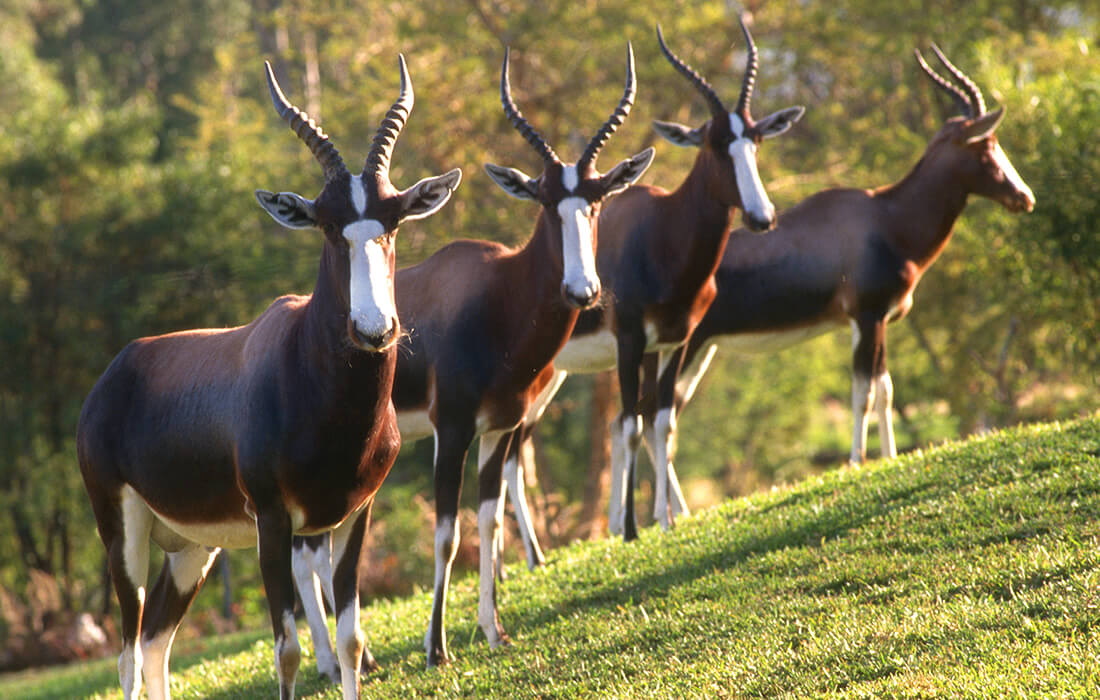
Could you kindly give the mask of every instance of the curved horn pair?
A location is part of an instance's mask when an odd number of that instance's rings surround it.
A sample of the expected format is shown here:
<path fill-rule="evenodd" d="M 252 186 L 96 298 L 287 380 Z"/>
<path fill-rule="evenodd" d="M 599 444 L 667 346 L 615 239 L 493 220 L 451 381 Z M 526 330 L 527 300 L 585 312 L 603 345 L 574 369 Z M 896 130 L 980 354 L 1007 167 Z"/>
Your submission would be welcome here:
<path fill-rule="evenodd" d="M 326 182 L 348 172 L 338 151 L 320 127 L 305 113 L 289 102 L 279 86 L 269 61 L 265 61 L 267 81 L 273 103 L 277 112 L 306 144 L 322 167 Z M 414 97 L 404 55 L 399 55 L 401 87 L 399 96 L 387 113 L 374 137 L 364 168 L 364 174 L 374 174 L 388 178 L 390 157 L 395 143 L 413 107 Z"/>
<path fill-rule="evenodd" d="M 707 101 L 712 117 L 717 118 L 726 116 L 727 111 L 717 93 L 701 75 L 671 51 L 665 43 L 659 24 L 657 30 L 658 41 L 663 54 L 673 67 L 691 82 Z M 740 23 L 747 45 L 748 57 L 741 90 L 735 112 L 748 122 L 751 98 L 758 68 L 758 52 L 750 33 L 742 18 Z"/>
<path fill-rule="evenodd" d="M 623 95 L 618 105 L 589 143 L 577 163 L 577 170 L 583 171 L 594 165 L 599 152 L 610 137 L 624 121 L 632 106 L 636 93 L 636 81 L 632 46 L 628 41 L 627 60 L 627 76 Z M 503 108 L 513 125 L 535 149 L 547 165 L 561 161 L 551 147 L 526 119 L 515 104 L 510 91 L 509 66 L 509 50 L 506 46 L 502 68 L 500 88 Z"/>
<path fill-rule="evenodd" d="M 936 73 L 926 62 L 918 49 L 913 50 L 919 65 L 934 83 L 950 95 L 967 118 L 974 118 L 986 113 L 986 107 L 981 91 L 969 77 L 948 60 L 937 45 L 933 43 L 932 48 L 937 58 L 947 70 L 963 87 L 962 89 Z"/>

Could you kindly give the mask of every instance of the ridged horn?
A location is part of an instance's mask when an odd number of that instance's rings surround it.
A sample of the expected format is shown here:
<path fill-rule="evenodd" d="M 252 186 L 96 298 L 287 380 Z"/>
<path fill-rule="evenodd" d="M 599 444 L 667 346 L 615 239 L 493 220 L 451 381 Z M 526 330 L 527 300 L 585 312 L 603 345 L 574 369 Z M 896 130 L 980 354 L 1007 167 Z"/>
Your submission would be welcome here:
<path fill-rule="evenodd" d="M 500 88 L 502 105 L 506 114 L 514 126 L 547 164 L 560 162 L 559 158 L 547 142 L 530 124 L 523 116 L 511 97 L 509 74 L 509 48 L 505 46 L 505 53 L 502 67 Z"/>
<path fill-rule="evenodd" d="M 924 59 L 919 49 L 914 49 L 914 54 L 921 68 L 933 82 L 937 86 L 950 95 L 965 116 L 970 117 L 976 116 L 972 114 L 973 106 L 968 98 L 958 87 L 935 72 Z"/>
<path fill-rule="evenodd" d="M 624 122 L 630 111 L 636 95 L 635 61 L 631 43 L 628 41 L 627 56 L 627 71 L 624 92 L 622 98 L 613 112 L 587 146 L 577 164 L 577 170 L 582 173 L 589 167 L 594 165 L 598 154 L 609 138 Z"/>
<path fill-rule="evenodd" d="M 395 143 L 405 124 L 414 104 L 414 94 L 404 55 L 399 54 L 400 83 L 400 94 L 383 119 L 374 138 L 364 166 L 364 173 L 384 176 L 388 178 L 390 160 Z"/>
<path fill-rule="evenodd" d="M 932 43 L 932 48 L 938 59 L 951 74 L 962 86 L 968 96 L 975 113 L 967 115 L 971 117 L 976 117 L 986 113 L 986 108 L 983 97 L 980 90 L 974 82 L 964 73 L 948 60 L 936 44 Z"/>
<path fill-rule="evenodd" d="M 659 23 L 656 28 L 658 41 L 662 52 L 675 69 L 691 82 L 707 101 L 712 117 L 717 118 L 725 118 L 727 112 L 716 92 L 702 76 L 677 56 L 666 46 Z"/>
<path fill-rule="evenodd" d="M 747 46 L 747 61 L 741 91 L 735 112 L 743 117 L 749 117 L 750 103 L 758 68 L 758 53 L 752 37 L 743 19 L 739 18 L 740 23 Z"/>
<path fill-rule="evenodd" d="M 327 182 L 348 171 L 338 151 L 320 127 L 305 113 L 290 103 L 278 84 L 269 61 L 265 61 L 267 82 L 274 107 L 279 115 L 304 142 L 321 165 Z"/>

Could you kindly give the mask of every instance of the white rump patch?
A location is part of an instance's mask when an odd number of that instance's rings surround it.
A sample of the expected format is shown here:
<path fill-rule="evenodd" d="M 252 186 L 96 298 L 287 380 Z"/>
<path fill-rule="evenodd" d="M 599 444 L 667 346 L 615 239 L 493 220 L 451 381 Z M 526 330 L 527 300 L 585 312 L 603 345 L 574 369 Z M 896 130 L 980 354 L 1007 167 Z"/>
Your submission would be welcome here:
<path fill-rule="evenodd" d="M 377 239 L 385 234 L 385 228 L 376 220 L 368 219 L 355 222 L 344 228 L 343 235 L 350 245 L 350 316 L 358 331 L 368 336 L 380 336 L 390 329 L 392 323 L 397 316 L 393 287 L 387 256 Z"/>

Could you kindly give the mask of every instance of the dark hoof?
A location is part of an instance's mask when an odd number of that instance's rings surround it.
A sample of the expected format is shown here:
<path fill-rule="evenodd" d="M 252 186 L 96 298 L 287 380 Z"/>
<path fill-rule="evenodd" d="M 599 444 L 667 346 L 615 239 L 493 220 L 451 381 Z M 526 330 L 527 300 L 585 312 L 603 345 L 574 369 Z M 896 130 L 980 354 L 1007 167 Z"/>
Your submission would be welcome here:
<path fill-rule="evenodd" d="M 631 542 L 637 540 L 639 535 L 638 534 L 637 526 L 633 523 L 628 522 L 627 526 L 624 528 L 623 537 L 624 542 Z"/>
<path fill-rule="evenodd" d="M 427 666 L 428 668 L 449 666 L 453 660 L 446 654 L 438 651 L 434 651 L 428 655 L 427 662 Z"/>
<path fill-rule="evenodd" d="M 368 650 L 364 649 L 363 655 L 361 661 L 360 675 L 363 676 L 380 671 L 381 667 L 370 652 Z"/>

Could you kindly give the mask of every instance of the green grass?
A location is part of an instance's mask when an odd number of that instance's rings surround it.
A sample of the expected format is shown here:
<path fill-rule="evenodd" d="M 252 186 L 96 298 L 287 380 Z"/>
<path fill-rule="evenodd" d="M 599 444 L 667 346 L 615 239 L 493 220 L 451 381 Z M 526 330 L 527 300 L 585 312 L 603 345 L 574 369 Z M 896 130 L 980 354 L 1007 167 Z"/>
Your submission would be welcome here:
<path fill-rule="evenodd" d="M 367 697 L 966 697 L 1097 697 L 1100 693 L 1100 422 L 1099 415 L 1073 422 L 1026 427 L 828 474 L 792 487 L 733 501 L 684 520 L 669 534 L 650 528 L 631 546 L 612 540 L 579 544 L 550 553 L 550 565 L 534 573 L 513 566 L 500 590 L 501 618 L 516 644 L 490 651 L 476 626 L 476 577 L 467 577 L 452 586 L 449 636 L 455 665 L 426 671 L 421 641 L 430 606 L 429 594 L 364 608 L 364 624 L 372 649 L 384 668 L 362 684 Z M 175 697 L 230 698 L 276 696 L 270 633 L 262 631 L 176 649 L 172 680 Z M 113 660 L 0 679 L 0 698 L 119 697 Z M 297 689 L 300 697 L 337 698 L 340 690 L 322 683 L 307 652 Z M 308 630 L 299 634 L 307 649 Z"/>

